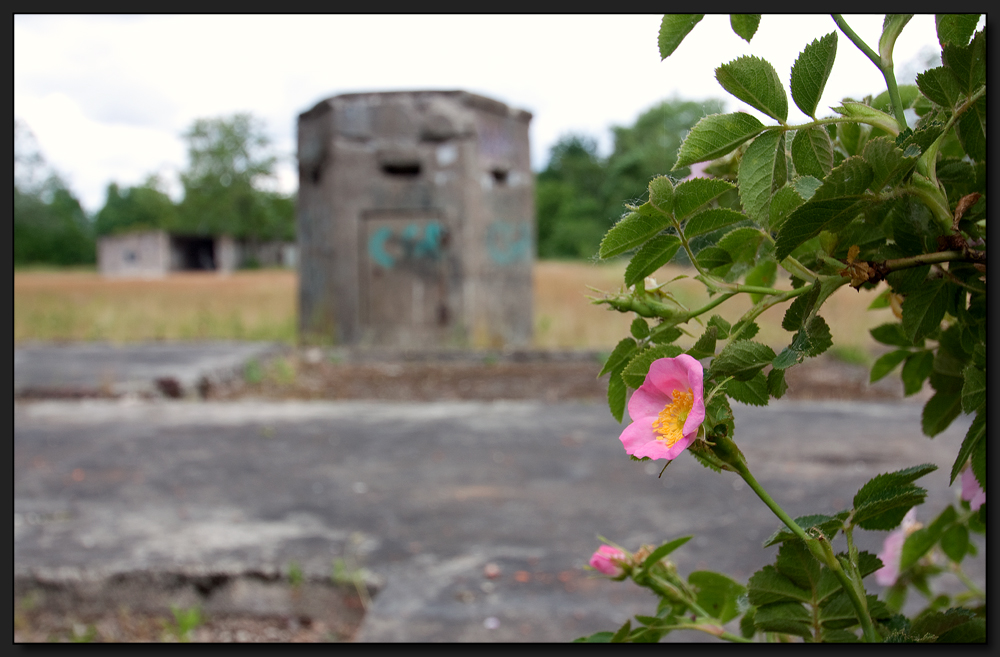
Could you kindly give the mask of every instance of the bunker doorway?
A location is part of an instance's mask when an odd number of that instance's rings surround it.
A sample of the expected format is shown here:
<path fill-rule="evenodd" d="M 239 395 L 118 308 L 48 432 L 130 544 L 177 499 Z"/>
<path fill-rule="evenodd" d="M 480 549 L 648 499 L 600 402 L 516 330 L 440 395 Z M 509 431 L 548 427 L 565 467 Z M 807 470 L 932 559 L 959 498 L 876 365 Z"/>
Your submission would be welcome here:
<path fill-rule="evenodd" d="M 210 237 L 173 236 L 171 240 L 172 261 L 173 269 L 184 271 L 213 271 L 217 269 L 217 260 L 215 250 L 215 239 Z"/>

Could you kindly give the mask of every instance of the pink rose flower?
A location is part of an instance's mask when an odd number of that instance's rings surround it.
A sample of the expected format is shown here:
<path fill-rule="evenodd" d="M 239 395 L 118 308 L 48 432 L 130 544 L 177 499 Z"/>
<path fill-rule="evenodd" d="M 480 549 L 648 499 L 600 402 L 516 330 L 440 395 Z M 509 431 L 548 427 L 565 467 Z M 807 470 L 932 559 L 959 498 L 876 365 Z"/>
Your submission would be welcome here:
<path fill-rule="evenodd" d="M 633 421 L 623 432 L 620 437 L 627 453 L 639 457 L 648 457 L 652 459 L 674 459 L 695 440 L 700 426 L 705 418 L 703 382 L 703 367 L 694 357 L 683 354 L 673 358 L 663 358 L 652 363 L 644 383 L 633 394 L 628 403 L 629 416 Z"/>
<path fill-rule="evenodd" d="M 620 549 L 607 545 L 602 545 L 598 549 L 592 556 L 588 564 L 595 569 L 607 575 L 614 577 L 621 575 L 623 570 L 620 564 L 615 562 L 627 560 L 628 556 Z"/>
<path fill-rule="evenodd" d="M 962 490 L 961 497 L 964 500 L 969 501 L 971 510 L 976 512 L 986 500 L 986 495 L 980 486 L 973 473 L 971 467 L 963 471 L 961 479 Z"/>
<path fill-rule="evenodd" d="M 884 566 L 875 572 L 875 577 L 878 584 L 888 587 L 894 585 L 898 577 L 902 550 L 907 536 L 920 526 L 915 519 L 915 506 L 907 512 L 903 519 L 900 527 L 890 532 L 884 541 L 882 551 L 877 555 Z"/>

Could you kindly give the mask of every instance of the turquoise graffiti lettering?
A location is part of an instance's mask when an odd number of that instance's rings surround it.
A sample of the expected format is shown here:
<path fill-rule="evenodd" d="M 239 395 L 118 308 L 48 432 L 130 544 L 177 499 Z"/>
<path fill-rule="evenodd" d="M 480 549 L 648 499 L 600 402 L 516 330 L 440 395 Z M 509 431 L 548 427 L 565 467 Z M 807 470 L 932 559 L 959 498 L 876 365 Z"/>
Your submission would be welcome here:
<path fill-rule="evenodd" d="M 391 269 L 397 264 L 397 259 L 386 249 L 387 245 L 396 245 L 402 253 L 401 260 L 438 260 L 441 255 L 442 228 L 438 222 L 429 222 L 424 228 L 422 238 L 419 224 L 414 223 L 408 224 L 397 237 L 391 227 L 384 226 L 375 231 L 369 239 L 368 248 L 370 257 L 376 264 L 385 269 Z"/>
<path fill-rule="evenodd" d="M 492 261 L 499 265 L 507 265 L 529 259 L 532 246 L 532 239 L 530 226 L 527 222 L 513 223 L 501 220 L 495 220 L 487 227 L 486 242 L 487 252 Z"/>

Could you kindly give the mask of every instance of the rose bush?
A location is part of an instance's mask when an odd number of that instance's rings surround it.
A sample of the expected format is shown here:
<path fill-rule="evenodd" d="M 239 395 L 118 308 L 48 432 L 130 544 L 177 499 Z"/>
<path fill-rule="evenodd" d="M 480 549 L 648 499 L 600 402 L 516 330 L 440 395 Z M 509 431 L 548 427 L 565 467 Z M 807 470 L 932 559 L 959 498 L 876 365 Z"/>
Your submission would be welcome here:
<path fill-rule="evenodd" d="M 653 591 L 661 600 L 654 613 L 582 641 L 656 641 L 675 629 L 696 629 L 726 640 L 887 641 L 985 642 L 985 595 L 962 571 L 961 562 L 978 551 L 969 533 L 986 533 L 986 37 L 977 15 L 936 15 L 942 64 L 918 74 L 915 85 L 898 86 L 894 75 L 893 46 L 912 15 L 887 14 L 876 50 L 863 41 L 839 14 L 834 25 L 881 71 L 887 90 L 876 97 L 845 99 L 824 117 L 818 105 L 837 55 L 838 30 L 806 44 L 786 79 L 761 57 L 741 57 L 716 68 L 716 79 L 725 90 L 760 113 L 767 123 L 746 112 L 708 115 L 690 130 L 679 149 L 675 170 L 696 165 L 702 177 L 654 177 L 643 203 L 630 204 L 599 246 L 601 259 L 631 254 L 621 290 L 594 301 L 634 316 L 629 336 L 619 341 L 599 374 L 608 376 L 608 404 L 618 422 L 627 410 L 632 421 L 619 438 L 633 460 L 674 459 L 685 450 L 708 469 L 738 474 L 782 523 L 763 546 L 781 545 L 774 563 L 753 574 L 745 586 L 717 572 L 697 571 L 682 579 L 667 556 L 691 537 L 669 541 L 636 556 L 620 576 Z M 850 506 L 836 513 L 790 517 L 753 476 L 740 448 L 730 401 L 762 406 L 786 393 L 785 371 L 830 349 L 834 340 L 819 310 L 839 287 L 880 290 L 871 308 L 891 307 L 898 320 L 873 328 L 872 337 L 890 349 L 872 364 L 872 382 L 899 368 L 907 396 L 930 385 L 934 392 L 923 408 L 921 423 L 926 436 L 939 435 L 963 412 L 974 417 L 949 471 L 952 485 L 961 476 L 961 504 L 948 506 L 924 527 L 914 523 L 914 509 L 928 493 L 914 482 L 938 468 L 929 462 L 876 476 L 854 493 Z M 708 303 L 690 309 L 647 277 L 677 257 L 709 291 Z M 702 15 L 664 15 L 659 34 L 660 57 L 667 59 L 701 20 Z M 787 303 L 782 326 L 792 337 L 779 353 L 755 340 L 760 313 Z M 748 294 L 753 306 L 734 324 L 710 312 L 733 297 Z M 879 557 L 857 549 L 854 538 L 857 531 L 890 532 Z M 933 590 L 930 579 L 947 572 L 958 578 L 968 589 L 954 596 Z M 761 16 L 731 15 L 732 31 L 750 43 Z M 913 618 L 901 614 L 910 587 L 927 598 L 928 606 Z M 788 123 L 788 95 L 782 80 L 788 79 L 792 101 L 811 120 L 798 126 Z M 864 580 L 871 575 L 888 586 L 881 598 L 867 593 Z M 675 344 L 684 333 L 696 338 L 690 349 Z M 722 626 L 740 617 L 739 635 Z M 832 543 L 842 538 L 847 546 L 837 553 Z"/>

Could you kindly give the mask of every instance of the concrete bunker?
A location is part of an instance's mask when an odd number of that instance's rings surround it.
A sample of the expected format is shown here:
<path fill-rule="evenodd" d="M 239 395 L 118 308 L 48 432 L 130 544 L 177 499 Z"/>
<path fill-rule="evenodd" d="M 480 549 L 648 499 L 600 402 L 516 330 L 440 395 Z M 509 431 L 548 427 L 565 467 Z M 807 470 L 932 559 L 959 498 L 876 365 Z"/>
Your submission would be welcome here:
<path fill-rule="evenodd" d="M 485 97 L 461 91 L 420 91 L 347 94 L 326 99 L 298 117 L 299 192 L 298 209 L 300 334 L 304 342 L 412 348 L 451 346 L 493 347 L 529 345 L 532 335 L 532 268 L 534 257 L 534 198 L 528 134 L 530 114 Z"/>

